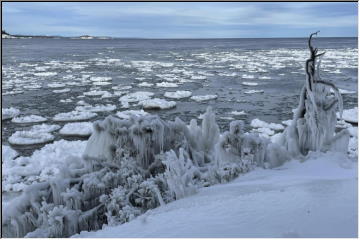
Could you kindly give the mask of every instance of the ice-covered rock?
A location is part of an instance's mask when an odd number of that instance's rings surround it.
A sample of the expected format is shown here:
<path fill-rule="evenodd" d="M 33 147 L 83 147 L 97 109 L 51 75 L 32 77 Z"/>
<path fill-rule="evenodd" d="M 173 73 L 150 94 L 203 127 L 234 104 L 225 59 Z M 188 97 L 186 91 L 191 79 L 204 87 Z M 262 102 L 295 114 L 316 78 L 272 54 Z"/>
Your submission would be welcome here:
<path fill-rule="evenodd" d="M 145 109 L 168 109 L 176 107 L 176 102 L 174 101 L 168 101 L 164 99 L 154 98 L 155 99 L 151 99 L 140 101 L 139 105 L 140 104 Z"/>
<path fill-rule="evenodd" d="M 43 117 L 36 115 L 27 115 L 29 116 L 24 116 L 16 117 L 11 120 L 14 123 L 34 123 L 43 122 L 47 121 L 47 119 Z"/>
<path fill-rule="evenodd" d="M 217 99 L 218 96 L 216 95 L 198 95 L 196 96 L 192 96 L 191 99 L 198 102 L 206 101 L 210 100 Z"/>
<path fill-rule="evenodd" d="M 11 119 L 19 115 L 20 114 L 20 110 L 12 107 L 8 108 L 2 108 L 2 120 L 6 120 Z"/>
<path fill-rule="evenodd" d="M 187 98 L 191 96 L 192 94 L 192 92 L 190 91 L 177 91 L 173 92 L 165 92 L 164 96 L 168 98 L 176 99 Z"/>
<path fill-rule="evenodd" d="M 97 116 L 97 114 L 92 112 L 70 111 L 72 112 L 69 112 L 56 114 L 53 118 L 54 121 L 60 121 L 58 122 L 67 121 L 77 121 L 88 120 L 93 118 Z"/>
<path fill-rule="evenodd" d="M 93 123 L 89 122 L 77 122 L 75 123 L 69 123 L 65 124 L 61 130 L 59 131 L 60 135 L 67 136 L 77 136 L 86 137 L 91 135 L 93 131 Z"/>
<path fill-rule="evenodd" d="M 53 141 L 55 137 L 49 133 L 45 132 L 31 131 L 16 131 L 15 133 L 10 136 L 8 140 L 10 144 L 17 145 L 30 145 L 43 143 L 47 143 Z"/>

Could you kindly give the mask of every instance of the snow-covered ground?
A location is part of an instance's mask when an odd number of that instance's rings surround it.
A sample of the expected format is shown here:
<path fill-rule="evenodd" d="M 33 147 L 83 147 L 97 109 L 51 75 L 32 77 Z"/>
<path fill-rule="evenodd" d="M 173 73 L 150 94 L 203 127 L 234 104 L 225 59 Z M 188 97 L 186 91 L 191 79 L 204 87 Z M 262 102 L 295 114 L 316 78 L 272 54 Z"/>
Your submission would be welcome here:
<path fill-rule="evenodd" d="M 161 207 L 149 211 L 130 222 L 114 227 L 105 227 L 101 230 L 96 232 L 83 232 L 72 237 L 96 238 L 113 237 L 119 238 L 128 237 L 229 237 L 330 237 L 357 237 L 358 215 L 357 178 L 357 164 L 339 153 L 330 153 L 313 153 L 303 162 L 293 160 L 276 169 L 269 170 L 257 169 L 239 177 L 232 182 L 200 189 L 197 194 L 178 200 Z"/>

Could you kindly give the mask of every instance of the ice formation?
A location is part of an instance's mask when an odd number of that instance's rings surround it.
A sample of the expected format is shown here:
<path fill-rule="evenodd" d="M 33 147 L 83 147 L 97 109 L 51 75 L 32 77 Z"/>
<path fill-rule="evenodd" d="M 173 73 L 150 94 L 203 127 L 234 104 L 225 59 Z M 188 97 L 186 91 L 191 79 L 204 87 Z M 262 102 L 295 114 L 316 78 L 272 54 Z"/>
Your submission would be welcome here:
<path fill-rule="evenodd" d="M 32 126 L 30 129 L 30 131 L 35 132 L 46 132 L 48 133 L 56 131 L 60 129 L 61 128 L 60 125 L 54 124 L 51 125 L 43 123 L 44 124 L 36 125 Z"/>
<path fill-rule="evenodd" d="M 305 70 L 306 72 L 306 79 L 305 84 L 301 91 L 300 96 L 299 105 L 295 113 L 291 125 L 286 128 L 283 135 L 282 144 L 293 156 L 301 154 L 305 155 L 310 151 L 325 151 L 330 150 L 346 152 L 348 150 L 349 136 L 349 132 L 345 129 L 335 134 L 336 126 L 336 109 L 339 108 L 339 117 L 342 118 L 343 108 L 342 98 L 338 89 L 333 83 L 320 79 L 320 58 L 324 53 L 318 54 L 318 49 L 313 47 L 311 44 L 312 37 L 318 33 L 312 33 L 308 41 L 308 45 L 310 50 L 310 57 L 306 62 Z M 333 89 L 335 96 L 329 90 Z"/>
<path fill-rule="evenodd" d="M 29 116 L 24 116 L 16 117 L 11 120 L 11 122 L 16 123 L 22 123 L 20 124 L 29 123 L 36 123 L 43 122 L 47 121 L 47 119 L 43 117 L 36 115 L 27 115 Z"/>
<path fill-rule="evenodd" d="M 11 107 L 9 108 L 3 108 L 2 111 L 2 120 L 8 120 L 13 118 L 19 115 L 20 114 L 20 110 L 19 110 L 15 108 Z"/>
<path fill-rule="evenodd" d="M 60 135 L 67 136 L 77 136 L 86 137 L 91 135 L 93 131 L 93 124 L 90 122 L 76 122 L 74 123 L 69 123 L 65 124 L 61 130 L 59 132 Z"/>

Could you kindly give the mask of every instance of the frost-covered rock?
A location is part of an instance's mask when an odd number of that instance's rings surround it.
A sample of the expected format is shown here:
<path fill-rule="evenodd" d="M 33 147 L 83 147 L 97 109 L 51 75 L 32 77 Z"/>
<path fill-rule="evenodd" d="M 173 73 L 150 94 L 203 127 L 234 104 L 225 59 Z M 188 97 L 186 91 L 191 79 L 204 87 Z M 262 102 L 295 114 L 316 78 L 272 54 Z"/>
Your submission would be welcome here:
<path fill-rule="evenodd" d="M 2 111 L 2 120 L 6 120 L 11 119 L 19 115 L 20 114 L 20 110 L 12 107 L 8 108 L 3 108 Z"/>
<path fill-rule="evenodd" d="M 168 109 L 176 107 L 176 102 L 174 101 L 166 101 L 165 99 L 153 98 L 155 99 L 151 99 L 140 101 L 139 103 L 143 108 L 144 109 Z"/>
<path fill-rule="evenodd" d="M 10 144 L 17 145 L 29 145 L 47 143 L 53 141 L 55 137 L 49 133 L 45 132 L 31 131 L 16 131 L 15 133 L 10 136 L 8 140 Z"/>
<path fill-rule="evenodd" d="M 198 102 L 206 101 L 210 100 L 217 99 L 218 96 L 216 95 L 198 95 L 196 96 L 192 96 L 191 99 Z"/>
<path fill-rule="evenodd" d="M 65 124 L 61 130 L 59 131 L 60 135 L 67 136 L 77 136 L 86 137 L 91 135 L 93 131 L 93 123 L 89 122 L 77 122 L 75 123 L 69 123 Z"/>
<path fill-rule="evenodd" d="M 79 121 L 88 120 L 93 118 L 97 116 L 97 114 L 92 112 L 70 111 L 72 112 L 69 112 L 56 114 L 53 118 L 54 121 L 64 122 L 69 121 Z"/>
<path fill-rule="evenodd" d="M 192 93 L 191 91 L 176 91 L 174 92 L 165 92 L 164 96 L 168 98 L 177 99 L 179 99 L 191 97 Z"/>
<path fill-rule="evenodd" d="M 36 123 L 43 122 L 47 121 L 47 119 L 43 117 L 36 115 L 27 115 L 29 116 L 24 116 L 16 117 L 11 120 L 14 123 Z"/>

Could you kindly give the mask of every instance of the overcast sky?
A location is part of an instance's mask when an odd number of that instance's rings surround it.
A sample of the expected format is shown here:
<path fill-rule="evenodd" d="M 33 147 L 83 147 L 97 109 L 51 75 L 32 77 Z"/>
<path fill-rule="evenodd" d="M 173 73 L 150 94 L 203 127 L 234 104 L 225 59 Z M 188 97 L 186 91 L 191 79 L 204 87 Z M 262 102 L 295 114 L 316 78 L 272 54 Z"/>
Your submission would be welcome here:
<path fill-rule="evenodd" d="M 123 37 L 164 38 L 231 38 L 254 37 L 307 37 L 310 32 L 321 30 L 320 37 L 334 37 L 357 36 L 357 3 L 353 2 L 349 3 L 344 2 L 336 3 L 298 3 L 258 3 L 236 2 L 213 3 L 183 2 L 165 3 L 157 2 L 153 3 L 99 2 L 92 3 L 88 2 L 62 2 L 35 3 L 25 2 L 2 2 L 2 29 L 14 34 L 51 35 L 73 36 L 84 35 Z"/>

